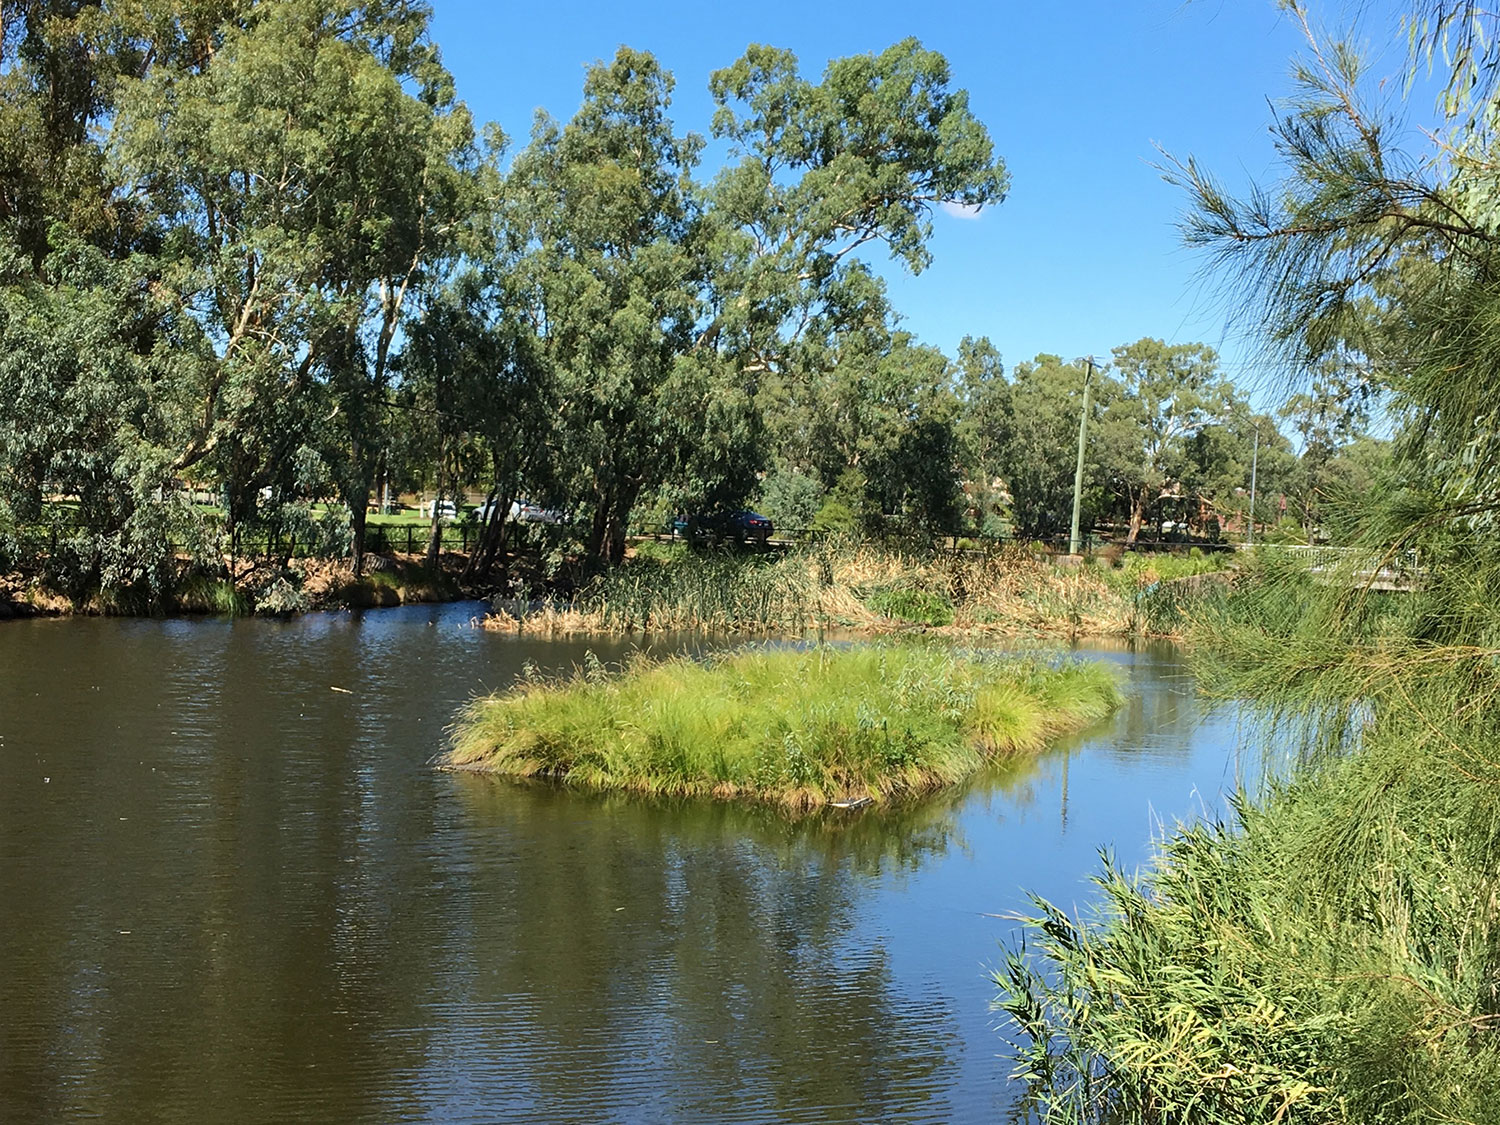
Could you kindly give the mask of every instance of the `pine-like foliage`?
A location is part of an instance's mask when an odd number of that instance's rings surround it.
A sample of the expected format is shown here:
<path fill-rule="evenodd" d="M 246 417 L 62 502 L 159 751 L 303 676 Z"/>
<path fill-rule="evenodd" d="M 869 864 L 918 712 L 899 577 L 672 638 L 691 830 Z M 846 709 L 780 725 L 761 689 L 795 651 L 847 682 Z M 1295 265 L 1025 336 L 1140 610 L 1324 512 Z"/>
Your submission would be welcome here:
<path fill-rule="evenodd" d="M 1301 95 L 1274 124 L 1287 172 L 1276 188 L 1233 199 L 1190 160 L 1175 171 L 1195 202 L 1187 238 L 1211 252 L 1231 295 L 1269 331 L 1269 348 L 1292 366 L 1335 363 L 1387 400 L 1401 436 L 1396 469 L 1344 511 L 1340 525 L 1363 549 L 1319 566 L 1267 553 L 1246 570 L 1233 597 L 1208 605 L 1192 631 L 1206 689 L 1256 699 L 1281 721 L 1273 727 L 1303 752 L 1257 797 L 1237 801 L 1232 823 L 1195 825 L 1170 835 L 1151 874 L 1139 879 L 1105 863 L 1097 915 L 1079 920 L 1040 901 L 1028 937 L 997 974 L 1001 1006 L 1016 1020 L 1019 1073 L 1033 1084 L 1033 1108 L 1047 1121 L 1487 1123 L 1500 1119 L 1500 570 L 1494 527 L 1500 494 L 1500 174 L 1493 128 L 1500 110 L 1490 86 L 1492 26 L 1473 36 L 1463 20 L 1489 20 L 1471 6 L 1431 3 L 1409 25 L 1416 55 L 1456 43 L 1449 134 L 1425 162 L 1389 150 L 1390 122 L 1365 108 L 1360 62 L 1350 49 L 1318 43 L 1299 72 Z"/>

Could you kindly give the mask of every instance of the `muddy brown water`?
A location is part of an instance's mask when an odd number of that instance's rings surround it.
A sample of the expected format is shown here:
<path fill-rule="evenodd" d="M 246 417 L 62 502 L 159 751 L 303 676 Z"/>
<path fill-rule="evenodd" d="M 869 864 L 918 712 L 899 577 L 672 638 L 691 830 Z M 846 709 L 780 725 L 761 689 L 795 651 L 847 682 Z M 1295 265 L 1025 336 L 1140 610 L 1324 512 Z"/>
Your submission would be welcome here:
<path fill-rule="evenodd" d="M 456 709 L 475 692 L 509 685 L 527 662 L 552 669 L 627 646 L 533 641 L 469 628 L 476 605 L 460 604 L 267 620 L 38 620 L 0 624 L 0 1122 L 919 1122 L 985 1121 L 1003 1117 L 1016 1098 L 988 976 L 1030 888 L 1065 903 L 1085 902 L 1101 844 L 1139 864 L 1161 824 L 1221 807 L 1218 793 L 1234 784 L 1238 715 L 1201 704 L 1171 647 L 1083 649 L 1122 668 L 1130 703 L 1111 721 L 1030 762 L 910 808 L 821 815 L 795 824 L 757 808 L 602 797 L 430 769 Z"/>

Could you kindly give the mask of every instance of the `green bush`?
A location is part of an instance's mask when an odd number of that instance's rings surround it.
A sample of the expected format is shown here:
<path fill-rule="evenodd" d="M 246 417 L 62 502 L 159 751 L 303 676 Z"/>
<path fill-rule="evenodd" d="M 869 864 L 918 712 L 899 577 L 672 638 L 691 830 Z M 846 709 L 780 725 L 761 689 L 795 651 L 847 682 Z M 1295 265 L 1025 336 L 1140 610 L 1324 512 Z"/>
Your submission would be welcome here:
<path fill-rule="evenodd" d="M 852 508 L 841 499 L 830 497 L 824 500 L 814 516 L 810 525 L 811 529 L 818 531 L 849 534 L 858 530 L 859 522 Z"/>
<path fill-rule="evenodd" d="M 946 595 L 930 591 L 907 588 L 894 588 L 875 592 L 866 599 L 866 605 L 874 611 L 893 619 L 911 623 L 932 626 L 944 626 L 952 624 L 954 619 L 954 607 Z"/>
<path fill-rule="evenodd" d="M 689 545 L 683 540 L 662 541 L 653 539 L 644 539 L 635 544 L 633 550 L 634 560 L 643 563 L 650 562 L 664 564 L 681 562 L 691 554 Z"/>

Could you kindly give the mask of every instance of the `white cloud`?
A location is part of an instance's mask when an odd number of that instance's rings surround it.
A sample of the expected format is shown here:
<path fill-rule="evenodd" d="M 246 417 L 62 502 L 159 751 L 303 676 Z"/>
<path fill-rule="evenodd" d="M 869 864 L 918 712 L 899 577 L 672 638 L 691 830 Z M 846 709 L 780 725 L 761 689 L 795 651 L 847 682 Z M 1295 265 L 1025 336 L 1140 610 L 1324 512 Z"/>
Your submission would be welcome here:
<path fill-rule="evenodd" d="M 950 216 L 965 220 L 977 220 L 981 214 L 981 208 L 976 205 L 969 205 L 945 201 L 940 204 L 941 209 Z"/>

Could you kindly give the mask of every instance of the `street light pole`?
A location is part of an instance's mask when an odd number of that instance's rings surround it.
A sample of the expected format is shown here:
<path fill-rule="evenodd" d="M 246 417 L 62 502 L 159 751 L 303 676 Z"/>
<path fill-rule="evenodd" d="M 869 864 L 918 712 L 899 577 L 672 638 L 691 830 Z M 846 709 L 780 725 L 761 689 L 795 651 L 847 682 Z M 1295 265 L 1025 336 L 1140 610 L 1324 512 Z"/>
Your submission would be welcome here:
<path fill-rule="evenodd" d="M 1088 416 L 1090 383 L 1095 366 L 1093 358 L 1088 357 L 1084 385 L 1083 404 L 1080 419 L 1077 460 L 1076 465 L 1069 554 L 1075 556 L 1079 555 L 1080 541 L 1080 527 L 1081 493 L 1083 476 L 1087 420 Z"/>
<path fill-rule="evenodd" d="M 1256 491 L 1258 460 L 1259 430 L 1257 424 L 1254 429 L 1254 443 L 1253 450 L 1249 516 L 1247 536 L 1247 546 L 1254 546 L 1254 530 Z"/>

